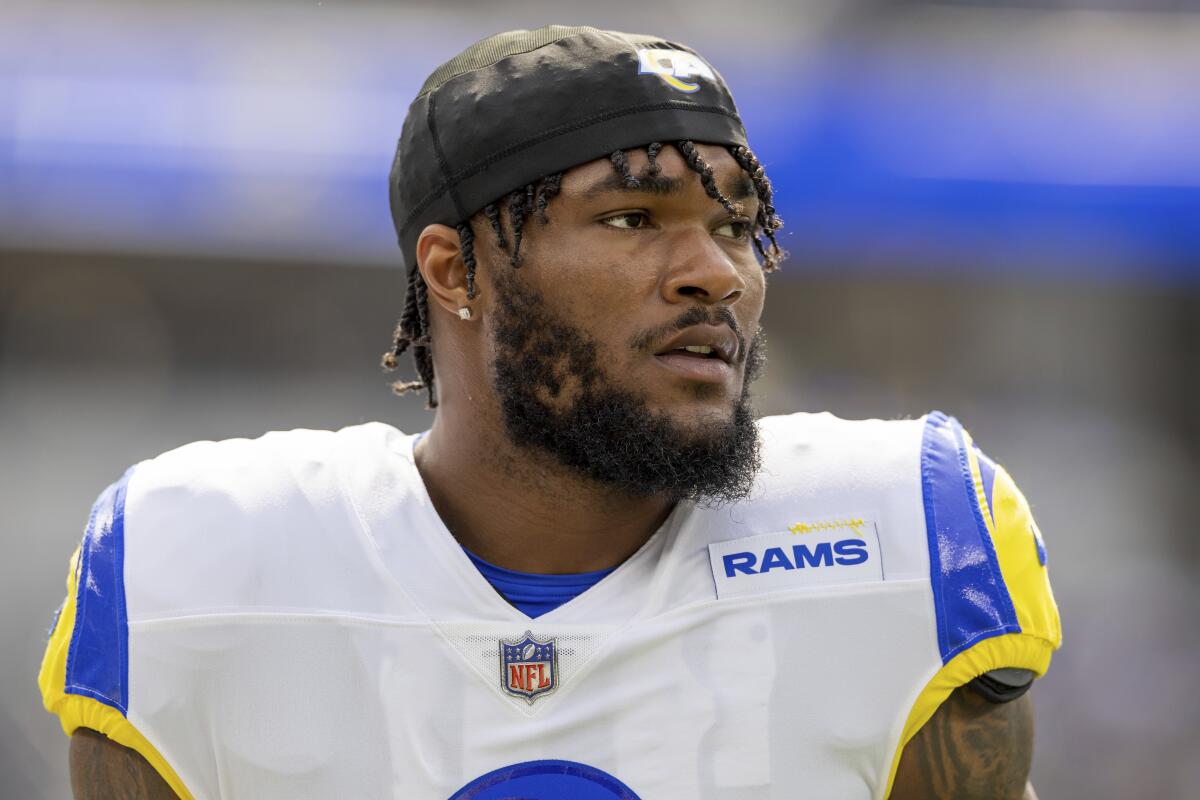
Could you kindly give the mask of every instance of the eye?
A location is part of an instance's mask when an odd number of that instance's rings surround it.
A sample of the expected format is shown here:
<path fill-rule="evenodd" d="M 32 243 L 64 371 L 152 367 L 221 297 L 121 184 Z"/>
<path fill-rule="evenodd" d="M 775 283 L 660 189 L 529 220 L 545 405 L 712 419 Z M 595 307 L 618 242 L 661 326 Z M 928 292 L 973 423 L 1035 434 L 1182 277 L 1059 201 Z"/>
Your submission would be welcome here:
<path fill-rule="evenodd" d="M 634 230 L 649 227 L 649 216 L 643 212 L 624 212 L 601 220 L 602 223 L 614 228 Z"/>
<path fill-rule="evenodd" d="M 747 220 L 729 220 L 714 230 L 715 234 L 738 240 L 747 239 L 751 231 L 751 223 Z"/>

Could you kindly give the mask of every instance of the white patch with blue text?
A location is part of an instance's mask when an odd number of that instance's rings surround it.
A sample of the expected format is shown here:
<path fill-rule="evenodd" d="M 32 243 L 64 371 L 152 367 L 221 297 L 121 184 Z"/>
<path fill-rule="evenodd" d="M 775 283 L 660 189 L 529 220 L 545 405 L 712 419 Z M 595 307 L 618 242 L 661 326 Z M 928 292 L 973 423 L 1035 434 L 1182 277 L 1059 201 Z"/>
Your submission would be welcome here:
<path fill-rule="evenodd" d="M 713 543 L 709 545 L 709 554 L 718 598 L 723 598 L 825 585 L 879 581 L 884 579 L 882 556 L 877 527 L 871 519 L 849 518 L 812 522 L 798 522 L 784 531 Z"/>

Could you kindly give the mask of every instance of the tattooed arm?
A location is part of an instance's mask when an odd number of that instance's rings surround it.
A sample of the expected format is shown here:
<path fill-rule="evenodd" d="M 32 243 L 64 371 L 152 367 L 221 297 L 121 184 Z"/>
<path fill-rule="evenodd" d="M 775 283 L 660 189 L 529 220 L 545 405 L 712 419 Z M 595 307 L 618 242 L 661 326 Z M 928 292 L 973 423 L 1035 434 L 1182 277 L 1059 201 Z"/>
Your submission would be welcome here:
<path fill-rule="evenodd" d="M 75 800 L 178 800 L 177 796 L 164 780 L 140 754 L 109 740 L 105 735 L 81 727 L 71 737 L 69 758 L 72 790 Z"/>
<path fill-rule="evenodd" d="M 1027 780 L 1032 756 L 1033 726 L 1032 708 L 1028 694 L 1008 703 L 993 703 L 965 687 L 955 691 L 904 748 L 890 798 L 898 800 L 1038 800 Z"/>

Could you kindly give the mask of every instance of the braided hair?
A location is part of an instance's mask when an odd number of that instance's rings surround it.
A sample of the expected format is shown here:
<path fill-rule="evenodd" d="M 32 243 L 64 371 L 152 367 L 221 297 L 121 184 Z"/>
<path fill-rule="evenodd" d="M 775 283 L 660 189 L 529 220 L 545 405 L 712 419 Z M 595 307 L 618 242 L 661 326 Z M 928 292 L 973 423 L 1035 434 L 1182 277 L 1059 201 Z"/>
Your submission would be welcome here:
<path fill-rule="evenodd" d="M 396 370 L 401 356 L 411 348 L 418 380 L 393 382 L 393 391 L 400 395 L 424 389 L 428 392 L 427 409 L 437 408 L 437 402 L 430 336 L 427 287 L 418 269 L 413 268 L 409 276 L 404 308 L 393 335 L 393 347 L 382 357 L 382 367 L 388 371 Z M 491 229 L 497 248 L 510 254 L 510 265 L 515 268 L 520 266 L 522 241 L 526 224 L 533 216 L 543 225 L 550 224 L 546 206 L 560 193 L 563 172 L 545 176 L 485 205 L 481 211 Z M 760 161 L 748 147 L 730 146 L 727 150 L 750 179 L 759 202 L 756 218 L 751 229 L 751 239 L 766 273 L 776 270 L 786 255 L 776 240 L 776 233 L 784 226 L 773 205 L 773 188 Z M 705 193 L 732 215 L 742 215 L 742 204 L 731 201 L 717 186 L 713 169 L 703 158 L 692 141 L 682 140 L 670 143 L 679 152 L 688 168 L 698 174 Z M 461 253 L 466 269 L 467 295 L 470 300 L 477 296 L 476 283 L 475 233 L 469 219 L 457 225 Z M 638 178 L 632 174 L 626 150 L 615 150 L 608 158 L 618 176 L 632 189 L 640 185 Z M 645 147 L 648 161 L 647 174 L 653 177 L 662 171 L 656 160 L 664 145 L 653 141 Z M 501 217 L 503 211 L 507 213 L 513 244 L 510 251 Z"/>

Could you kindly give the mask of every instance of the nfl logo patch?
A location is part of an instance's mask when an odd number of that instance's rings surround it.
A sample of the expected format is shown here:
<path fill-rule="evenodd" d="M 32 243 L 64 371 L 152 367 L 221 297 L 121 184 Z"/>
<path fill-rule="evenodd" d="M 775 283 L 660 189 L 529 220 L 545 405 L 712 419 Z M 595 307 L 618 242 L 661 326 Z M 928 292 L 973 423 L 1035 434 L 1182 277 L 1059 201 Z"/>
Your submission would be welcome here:
<path fill-rule="evenodd" d="M 537 640 L 528 629 L 521 640 L 500 640 L 501 685 L 506 694 L 525 699 L 530 705 L 540 696 L 553 692 L 558 687 L 556 639 Z"/>

